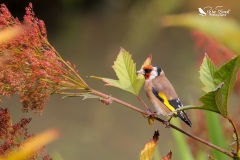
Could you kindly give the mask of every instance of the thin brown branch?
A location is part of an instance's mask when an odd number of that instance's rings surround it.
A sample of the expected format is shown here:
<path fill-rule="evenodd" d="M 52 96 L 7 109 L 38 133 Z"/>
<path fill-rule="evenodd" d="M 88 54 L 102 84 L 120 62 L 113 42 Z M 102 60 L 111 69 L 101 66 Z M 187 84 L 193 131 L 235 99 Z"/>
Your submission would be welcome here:
<path fill-rule="evenodd" d="M 151 110 L 149 108 L 143 100 L 138 96 L 137 95 L 138 100 L 142 103 L 143 103 L 144 107 L 145 106 L 147 110 Z"/>
<path fill-rule="evenodd" d="M 181 129 L 182 128 L 179 128 L 176 126 L 170 123 L 169 122 L 168 127 L 170 127 L 190 137 L 206 145 L 219 151 L 233 158 L 234 158 L 234 155 L 231 153 L 211 143 L 192 134 L 186 131 Z M 165 124 L 169 121 L 166 121 L 160 118 L 156 117 L 153 118 Z"/>
<path fill-rule="evenodd" d="M 147 115 L 145 114 L 147 113 L 142 110 L 130 104 L 116 98 L 105 94 L 101 92 L 91 89 L 91 94 L 93 94 L 99 96 L 103 98 L 110 99 L 115 102 L 123 105 L 138 112 L 144 114 L 142 115 Z"/>
<path fill-rule="evenodd" d="M 154 119 L 158 121 L 163 123 L 164 124 L 168 123 L 168 126 L 190 137 L 204 144 L 221 152 L 227 155 L 232 158 L 234 158 L 236 155 L 233 154 L 211 143 L 192 134 L 183 130 L 172 124 L 167 121 L 164 120 L 158 117 L 153 116 L 155 115 L 151 115 L 149 116 L 147 112 L 145 112 L 137 107 L 125 102 L 114 97 L 110 96 L 98 91 L 92 89 L 90 92 L 95 95 L 99 96 L 103 98 L 109 99 L 109 98 L 113 101 L 123 105 L 140 113 L 144 115 L 145 117 Z"/>

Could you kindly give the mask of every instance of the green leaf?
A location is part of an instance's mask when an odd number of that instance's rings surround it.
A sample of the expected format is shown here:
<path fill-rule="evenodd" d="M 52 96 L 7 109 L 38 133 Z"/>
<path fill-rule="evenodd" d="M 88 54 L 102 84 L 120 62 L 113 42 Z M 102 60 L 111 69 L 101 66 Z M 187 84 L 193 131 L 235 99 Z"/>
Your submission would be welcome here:
<path fill-rule="evenodd" d="M 200 79 L 201 79 L 205 86 L 204 91 L 210 91 L 205 94 L 198 100 L 204 104 L 201 106 L 187 106 L 177 110 L 176 111 L 191 109 L 200 109 L 207 110 L 221 114 L 222 116 L 227 117 L 228 115 L 228 102 L 233 89 L 234 85 L 236 81 L 237 73 L 240 66 L 240 56 L 235 57 L 224 65 L 218 70 L 216 70 L 215 66 L 214 66 L 209 58 L 205 56 L 203 63 L 201 66 L 200 73 Z M 171 112 L 170 115 L 172 114 Z"/>
<path fill-rule="evenodd" d="M 218 70 L 214 72 L 211 72 L 211 83 L 212 81 L 216 87 L 217 85 L 216 89 L 212 90 L 212 91 L 207 93 L 203 96 L 199 99 L 203 104 L 202 108 L 200 109 L 204 109 L 219 113 L 220 114 L 225 117 L 229 116 L 228 115 L 228 101 L 232 92 L 234 85 L 236 81 L 237 72 L 239 68 L 240 64 L 240 56 L 238 56 L 228 62 L 224 65 Z M 212 82 L 211 85 L 213 86 Z M 208 91 L 210 88 L 209 86 Z"/>
<path fill-rule="evenodd" d="M 188 105 L 175 110 L 175 111 L 169 113 L 168 115 L 170 116 L 177 112 L 184 110 L 194 109 L 198 109 L 207 110 L 221 114 L 221 112 L 218 107 L 216 101 L 216 96 L 214 95 L 218 94 L 220 89 L 221 89 L 222 85 L 220 85 L 212 91 L 205 94 L 198 100 L 204 104 L 202 106 L 198 106 Z"/>
<path fill-rule="evenodd" d="M 229 99 L 235 84 L 238 70 L 240 66 L 240 56 L 237 56 L 221 67 L 214 75 L 214 80 L 215 84 L 219 83 L 224 83 L 224 84 L 216 95 L 216 102 L 221 113 L 224 117 L 227 117 L 228 115 L 228 101 Z"/>
<path fill-rule="evenodd" d="M 134 94 L 134 95 L 138 95 L 141 88 L 144 82 L 144 77 L 141 75 L 136 76 L 136 65 L 133 61 L 131 56 L 128 52 L 123 49 L 121 49 L 119 54 L 118 55 L 116 60 L 114 63 L 113 68 L 119 80 L 116 80 L 108 78 L 96 77 L 92 76 L 93 78 L 97 78 L 102 80 L 107 83 L 106 84 L 106 85 L 113 86 L 124 90 Z"/>
<path fill-rule="evenodd" d="M 203 89 L 205 92 L 209 92 L 214 90 L 216 87 L 214 81 L 214 74 L 216 70 L 216 67 L 207 55 L 205 53 L 205 56 L 203 60 L 202 65 L 201 65 L 199 73 L 200 73 L 200 78 L 202 82 L 205 86 Z"/>
<path fill-rule="evenodd" d="M 202 109 L 207 110 L 218 113 L 221 113 L 218 108 L 215 100 L 215 93 L 219 91 L 217 90 L 215 91 L 209 92 L 202 96 L 202 97 L 198 100 L 204 104 L 199 108 Z"/>
<path fill-rule="evenodd" d="M 96 95 L 90 94 L 83 94 L 80 96 L 83 96 L 83 99 L 82 100 L 90 99 L 97 98 L 95 99 L 100 99 L 101 97 Z"/>

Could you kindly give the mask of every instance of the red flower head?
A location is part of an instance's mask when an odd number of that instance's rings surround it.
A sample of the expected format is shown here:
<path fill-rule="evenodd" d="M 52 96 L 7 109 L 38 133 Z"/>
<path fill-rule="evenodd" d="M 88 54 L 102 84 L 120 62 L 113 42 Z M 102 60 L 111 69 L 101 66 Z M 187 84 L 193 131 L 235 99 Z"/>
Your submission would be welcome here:
<path fill-rule="evenodd" d="M 14 94 L 20 94 L 20 100 L 23 105 L 23 110 L 27 111 L 30 109 L 40 113 L 44 107 L 47 100 L 51 94 L 58 93 L 62 90 L 67 89 L 86 89 L 88 88 L 85 82 L 77 75 L 77 71 L 72 67 L 70 63 L 65 62 L 52 46 L 49 43 L 47 39 L 47 33 L 44 22 L 35 17 L 35 15 L 32 9 L 32 5 L 31 2 L 27 8 L 26 6 L 26 14 L 24 18 L 23 26 L 18 19 L 13 17 L 4 4 L 1 5 L 0 12 L 0 30 L 2 30 L 21 26 L 25 28 L 21 34 L 6 42 L 7 43 L 0 44 L 0 95 L 10 96 Z"/>

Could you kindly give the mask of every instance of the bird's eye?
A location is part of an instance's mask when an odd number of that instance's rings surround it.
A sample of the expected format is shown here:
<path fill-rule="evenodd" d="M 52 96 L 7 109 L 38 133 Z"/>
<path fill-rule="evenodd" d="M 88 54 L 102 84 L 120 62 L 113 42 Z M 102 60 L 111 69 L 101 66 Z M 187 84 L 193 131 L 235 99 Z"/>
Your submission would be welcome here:
<path fill-rule="evenodd" d="M 145 69 L 145 73 L 149 73 L 153 70 L 150 69 Z"/>

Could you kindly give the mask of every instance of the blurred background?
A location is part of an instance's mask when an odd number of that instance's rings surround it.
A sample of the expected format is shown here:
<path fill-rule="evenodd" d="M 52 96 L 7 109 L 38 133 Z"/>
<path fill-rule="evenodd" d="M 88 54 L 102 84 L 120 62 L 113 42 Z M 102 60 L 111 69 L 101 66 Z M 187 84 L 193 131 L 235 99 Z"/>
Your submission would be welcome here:
<path fill-rule="evenodd" d="M 164 27 L 161 22 L 162 17 L 175 14 L 190 13 L 201 18 L 205 18 L 198 15 L 198 8 L 203 8 L 207 6 L 223 6 L 225 10 L 230 9 L 230 14 L 223 18 L 240 21 L 239 1 L 211 0 L 200 1 L 186 0 L 152 0 L 148 1 L 140 0 L 50 0 L 46 1 L 28 0 L 1 0 L 0 3 L 5 3 L 13 16 L 22 20 L 29 2 L 33 2 L 33 9 L 37 17 L 45 22 L 48 33 L 48 40 L 62 56 L 65 60 L 69 60 L 72 64 L 76 64 L 80 74 L 91 87 L 144 109 L 143 105 L 132 95 L 118 89 L 105 86 L 103 82 L 86 77 L 92 75 L 111 78 L 117 78 L 111 66 L 115 60 L 121 47 L 130 52 L 139 69 L 150 53 L 153 57 L 153 64 L 160 66 L 174 86 L 181 100 L 185 104 L 199 105 L 198 99 L 202 93 L 201 89 L 202 85 L 199 79 L 199 66 L 202 55 L 207 51 L 197 48 L 191 31 L 183 27 Z M 12 99 L 4 99 L 3 106 L 9 107 L 12 114 L 13 123 L 18 121 L 23 117 L 34 117 L 29 126 L 30 133 L 37 133 L 50 128 L 58 128 L 61 132 L 61 138 L 47 146 L 47 151 L 53 158 L 69 160 L 86 159 L 114 160 L 131 159 L 139 159 L 139 155 L 145 144 L 152 138 L 154 131 L 158 129 L 160 133 L 158 146 L 159 154 L 165 155 L 170 149 L 173 153 L 173 159 L 179 159 L 179 149 L 173 136 L 172 131 L 156 121 L 151 127 L 145 118 L 141 115 L 116 103 L 106 106 L 94 99 L 70 98 L 63 99 L 58 95 L 53 95 L 48 102 L 42 116 L 21 112 L 21 105 L 16 96 Z M 205 119 L 201 117 L 204 111 L 197 112 L 187 111 L 190 118 L 193 122 L 192 129 L 180 122 L 183 128 L 191 132 L 202 133 L 206 127 L 200 126 L 196 119 L 199 115 L 201 123 L 206 123 Z M 212 153 L 210 149 L 197 142 L 188 140 L 193 145 L 198 145 L 203 148 L 205 158 Z M 140 97 L 151 107 L 142 89 Z M 232 98 L 235 103 L 237 98 Z M 232 132 L 228 135 L 231 139 Z"/>

